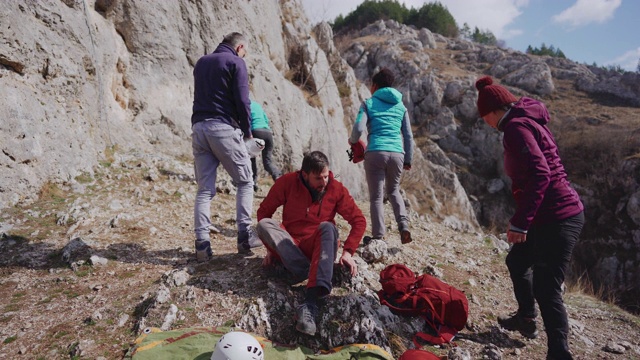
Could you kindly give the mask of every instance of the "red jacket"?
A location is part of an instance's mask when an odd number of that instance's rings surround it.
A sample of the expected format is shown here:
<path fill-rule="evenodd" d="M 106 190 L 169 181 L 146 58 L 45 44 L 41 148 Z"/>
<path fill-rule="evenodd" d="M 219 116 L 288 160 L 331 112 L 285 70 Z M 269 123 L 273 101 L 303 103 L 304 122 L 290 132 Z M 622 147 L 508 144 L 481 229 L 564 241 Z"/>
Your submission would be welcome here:
<path fill-rule="evenodd" d="M 282 226 L 293 238 L 296 244 L 303 242 L 312 236 L 321 222 L 327 221 L 335 224 L 335 217 L 336 213 L 340 215 L 352 226 L 344 245 L 344 250 L 353 255 L 362 239 L 366 228 L 366 220 L 346 187 L 334 178 L 331 172 L 325 194 L 319 202 L 313 202 L 310 192 L 301 179 L 301 175 L 298 170 L 278 178 L 261 204 L 257 212 L 258 222 L 264 218 L 271 218 L 279 207 L 283 205 L 282 220 Z"/>

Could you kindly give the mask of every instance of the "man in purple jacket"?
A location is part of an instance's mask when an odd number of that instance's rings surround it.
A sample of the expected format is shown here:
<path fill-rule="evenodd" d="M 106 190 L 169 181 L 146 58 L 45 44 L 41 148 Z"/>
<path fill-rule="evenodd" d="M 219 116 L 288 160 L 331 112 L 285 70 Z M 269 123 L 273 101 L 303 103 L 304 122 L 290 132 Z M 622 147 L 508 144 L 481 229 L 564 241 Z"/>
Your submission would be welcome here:
<path fill-rule="evenodd" d="M 550 121 L 549 113 L 543 103 L 527 97 L 518 99 L 505 88 L 494 84 L 490 77 L 482 77 L 475 84 L 479 92 L 477 106 L 480 115 L 488 125 L 503 132 L 504 162 L 505 173 L 512 179 L 512 193 L 516 203 L 516 211 L 509 223 L 507 238 L 513 245 L 506 259 L 519 309 L 514 314 L 498 318 L 499 325 L 509 330 L 518 330 L 524 337 L 535 338 L 538 334 L 535 319 L 537 315 L 535 301 L 539 306 L 548 340 L 547 359 L 573 359 L 568 347 L 568 318 L 563 302 L 561 289 L 574 247 L 584 224 L 583 206 L 578 195 L 568 182 L 566 173 L 560 159 L 554 138 L 546 124 Z"/>
<path fill-rule="evenodd" d="M 235 32 L 225 36 L 214 52 L 200 58 L 194 68 L 194 95 L 192 121 L 192 146 L 194 158 L 195 175 L 198 187 L 194 208 L 194 222 L 196 257 L 198 261 L 207 261 L 212 255 L 209 231 L 211 225 L 210 216 L 210 203 L 216 193 L 217 168 L 220 163 L 232 178 L 237 187 L 236 201 L 237 247 L 239 254 L 252 255 L 251 244 L 261 244 L 251 225 L 251 220 L 253 193 L 253 183 L 250 159 L 243 140 L 252 139 L 248 77 L 246 65 L 243 59 L 246 54 L 247 43 L 242 34 Z"/>

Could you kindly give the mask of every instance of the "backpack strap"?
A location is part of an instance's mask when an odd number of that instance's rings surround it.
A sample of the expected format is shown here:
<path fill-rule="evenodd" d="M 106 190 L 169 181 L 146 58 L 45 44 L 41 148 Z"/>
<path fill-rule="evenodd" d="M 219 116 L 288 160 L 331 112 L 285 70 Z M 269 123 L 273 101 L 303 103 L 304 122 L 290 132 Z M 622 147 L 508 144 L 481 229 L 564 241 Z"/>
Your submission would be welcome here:
<path fill-rule="evenodd" d="M 457 333 L 456 330 L 443 325 L 443 326 L 436 327 L 432 326 L 433 330 L 434 328 L 438 334 L 437 336 L 432 335 L 424 332 L 419 332 L 414 336 L 413 341 L 416 348 L 421 348 L 422 346 L 418 341 L 418 339 L 423 340 L 431 344 L 435 345 L 439 345 L 452 342 Z M 433 324 L 427 319 L 425 319 L 430 326 Z"/>
<path fill-rule="evenodd" d="M 427 314 L 423 314 L 422 317 L 430 328 L 434 329 L 438 336 L 436 336 L 423 332 L 419 332 L 414 336 L 413 341 L 416 348 L 422 347 L 416 339 L 420 339 L 434 345 L 439 345 L 447 343 L 451 343 L 457 332 L 456 330 L 445 325 L 444 325 L 444 306 L 441 310 L 441 313 L 437 313 L 432 302 L 425 293 L 426 292 L 431 291 L 427 289 L 418 289 L 415 291 L 414 304 L 414 308 L 418 298 L 423 299 L 429 305 L 431 318 Z"/>
<path fill-rule="evenodd" d="M 418 299 L 424 300 L 429 306 L 430 313 L 432 314 L 434 320 L 439 324 L 444 324 L 444 314 L 445 308 L 443 305 L 441 308 L 441 312 L 439 313 L 436 312 L 436 309 L 429 297 L 429 296 L 425 294 L 432 290 L 421 288 L 415 289 L 415 295 L 413 299 L 413 307 L 416 308 Z"/>
<path fill-rule="evenodd" d="M 390 308 L 393 312 L 394 311 L 399 314 L 407 314 L 413 310 L 413 308 L 401 307 L 397 306 L 402 304 L 407 301 L 407 300 L 410 295 L 406 294 L 401 297 L 397 299 L 387 298 L 386 293 L 382 290 L 378 291 L 378 296 L 381 304 L 386 306 Z M 415 316 L 416 314 L 412 314 Z"/>

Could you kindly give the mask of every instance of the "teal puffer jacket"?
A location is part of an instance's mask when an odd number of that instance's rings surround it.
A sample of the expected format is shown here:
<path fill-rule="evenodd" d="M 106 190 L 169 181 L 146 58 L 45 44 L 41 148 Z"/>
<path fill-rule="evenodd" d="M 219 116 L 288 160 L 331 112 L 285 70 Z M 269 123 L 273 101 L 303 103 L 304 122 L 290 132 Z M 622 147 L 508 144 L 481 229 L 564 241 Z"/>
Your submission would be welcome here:
<path fill-rule="evenodd" d="M 401 132 L 401 128 L 404 116 L 407 110 L 402 101 L 402 94 L 394 88 L 388 87 L 377 89 L 371 98 L 365 100 L 368 122 L 368 142 L 366 151 L 386 151 L 391 152 L 404 153 L 403 140 L 403 136 Z"/>
<path fill-rule="evenodd" d="M 252 120 L 252 130 L 257 129 L 269 129 L 269 120 L 266 114 L 260 104 L 256 103 L 255 101 L 251 101 L 250 107 Z"/>

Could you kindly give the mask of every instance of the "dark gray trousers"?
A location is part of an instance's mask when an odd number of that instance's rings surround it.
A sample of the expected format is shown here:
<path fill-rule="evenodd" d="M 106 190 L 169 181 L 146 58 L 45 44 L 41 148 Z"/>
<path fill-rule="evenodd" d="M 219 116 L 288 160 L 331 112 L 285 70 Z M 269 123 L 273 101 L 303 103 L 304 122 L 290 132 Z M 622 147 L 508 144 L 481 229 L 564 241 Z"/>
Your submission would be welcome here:
<path fill-rule="evenodd" d="M 548 357 L 555 359 L 572 359 L 568 346 L 568 334 L 569 330 L 567 313 L 563 303 L 561 286 L 564 281 L 566 272 L 570 264 L 573 249 L 578 239 L 584 224 L 584 212 L 574 216 L 555 223 L 533 226 L 529 229 L 526 242 L 514 244 L 506 259 L 506 263 L 513 283 L 514 293 L 519 306 L 518 311 L 520 316 L 528 318 L 535 318 L 537 314 L 535 307 L 536 300 L 541 313 L 548 339 Z"/>
<path fill-rule="evenodd" d="M 273 137 L 271 129 L 253 129 L 252 132 L 253 137 L 264 140 L 265 142 L 265 147 L 262 151 L 261 155 L 264 168 L 271 176 L 274 181 L 281 176 L 281 172 L 279 168 L 274 164 L 272 157 L 272 153 L 274 145 Z M 257 165 L 257 158 L 251 158 L 251 164 L 253 173 L 253 177 L 254 183 L 257 183 L 257 176 L 258 172 Z"/>
<path fill-rule="evenodd" d="M 295 278 L 302 279 L 309 278 L 307 288 L 318 286 L 325 288 L 328 294 L 332 288 L 331 281 L 333 274 L 333 265 L 337 257 L 338 241 L 338 232 L 336 226 L 330 222 L 323 222 L 319 224 L 315 233 L 309 238 L 297 243 L 288 232 L 281 227 L 279 222 L 270 218 L 265 218 L 258 223 L 257 232 L 260 238 L 268 249 L 275 253 L 284 266 Z"/>

